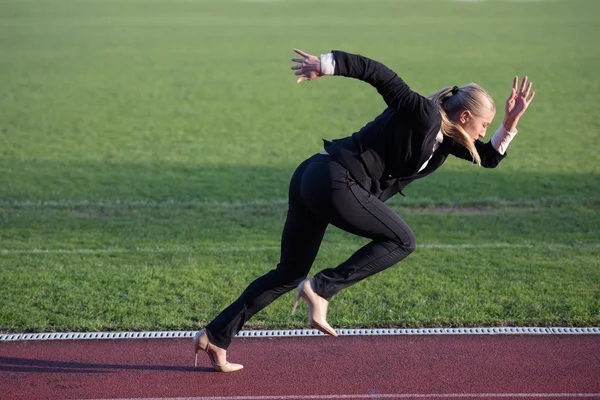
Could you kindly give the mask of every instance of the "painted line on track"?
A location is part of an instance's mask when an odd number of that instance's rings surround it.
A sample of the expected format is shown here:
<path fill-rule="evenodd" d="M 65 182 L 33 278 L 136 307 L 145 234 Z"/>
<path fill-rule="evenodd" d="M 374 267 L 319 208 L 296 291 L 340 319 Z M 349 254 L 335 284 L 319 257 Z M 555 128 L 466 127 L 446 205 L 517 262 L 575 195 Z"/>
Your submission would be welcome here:
<path fill-rule="evenodd" d="M 208 252 L 258 252 L 263 251 L 276 250 L 280 248 L 279 246 L 251 246 L 247 247 L 237 246 L 209 246 L 205 247 L 200 247 L 186 248 L 182 247 L 164 248 L 159 247 L 155 248 L 109 248 L 87 249 L 0 249 L 0 254 L 102 254 L 106 253 L 110 254 L 115 253 L 175 253 L 179 252 L 188 253 L 207 251 Z"/>
<path fill-rule="evenodd" d="M 285 205 L 289 202 L 287 198 L 274 198 L 272 199 L 259 199 L 224 201 L 194 200 L 178 200 L 174 199 L 158 200 L 143 199 L 87 200 L 62 199 L 56 200 L 0 200 L 0 207 L 29 208 L 61 208 L 84 207 L 188 207 L 194 206 L 199 207 L 225 208 Z M 535 199 L 527 198 L 514 198 L 484 197 L 469 199 L 456 199 L 447 201 L 424 198 L 404 199 L 390 202 L 391 205 L 400 207 L 405 206 L 451 207 L 470 206 L 533 206 L 593 203 L 600 202 L 600 197 L 580 198 L 569 196 L 549 196 Z"/>
<path fill-rule="evenodd" d="M 275 245 L 270 246 L 222 246 L 188 247 L 124 248 L 103 248 L 55 249 L 0 249 L 0 254 L 102 254 L 125 253 L 184 253 L 207 252 L 255 252 L 279 250 L 281 246 Z M 600 249 L 600 243 L 575 243 L 571 244 L 557 243 L 525 243 L 521 244 L 511 243 L 475 243 L 471 244 L 467 243 L 455 244 L 423 243 L 417 246 L 418 249 L 498 249 L 506 248 L 513 249 Z M 350 245 L 335 246 L 332 247 L 350 248 Z"/>
<path fill-rule="evenodd" d="M 381 398 L 400 399 L 465 398 L 587 398 L 600 397 L 600 393 L 454 393 L 444 393 L 434 394 L 348 394 L 326 395 L 294 395 L 272 396 L 225 396 L 207 397 L 147 398 L 133 398 L 111 399 L 110 400 L 308 400 L 313 399 L 317 400 L 324 399 L 376 399 Z M 97 400 L 108 400 L 110 399 L 94 399 Z"/>
<path fill-rule="evenodd" d="M 481 327 L 479 328 L 431 328 L 409 329 L 388 328 L 376 329 L 335 329 L 339 336 L 373 336 L 396 335 L 596 335 L 600 334 L 600 327 Z M 0 334 L 0 342 L 7 341 L 77 340 L 106 339 L 110 340 L 127 339 L 171 339 L 192 338 L 197 331 L 148 331 L 146 332 L 69 332 L 35 333 Z M 321 332 L 314 329 L 302 329 L 300 330 L 255 330 L 241 331 L 235 336 L 241 338 L 272 338 L 326 336 Z"/>
<path fill-rule="evenodd" d="M 8 200 L 0 201 L 0 207 L 29 208 L 60 208 L 83 207 L 168 207 L 191 207 L 191 206 L 220 208 L 241 207 L 284 205 L 288 203 L 288 199 L 257 199 L 253 200 L 224 202 L 197 200 L 168 200 L 158 201 L 145 199 L 131 200 L 67 200 Z"/>

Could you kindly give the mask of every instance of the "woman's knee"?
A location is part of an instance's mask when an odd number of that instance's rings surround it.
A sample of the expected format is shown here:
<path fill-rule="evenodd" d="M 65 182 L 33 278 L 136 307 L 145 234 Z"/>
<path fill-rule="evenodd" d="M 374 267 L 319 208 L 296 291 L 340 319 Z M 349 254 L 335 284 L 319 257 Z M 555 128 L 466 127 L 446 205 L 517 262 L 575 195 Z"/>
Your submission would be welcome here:
<path fill-rule="evenodd" d="M 413 252 L 416 248 L 416 237 L 413 231 L 409 227 L 405 227 L 400 230 L 402 231 L 396 232 L 395 236 L 396 240 L 394 241 L 396 245 L 403 249 L 405 254 L 409 254 Z"/>

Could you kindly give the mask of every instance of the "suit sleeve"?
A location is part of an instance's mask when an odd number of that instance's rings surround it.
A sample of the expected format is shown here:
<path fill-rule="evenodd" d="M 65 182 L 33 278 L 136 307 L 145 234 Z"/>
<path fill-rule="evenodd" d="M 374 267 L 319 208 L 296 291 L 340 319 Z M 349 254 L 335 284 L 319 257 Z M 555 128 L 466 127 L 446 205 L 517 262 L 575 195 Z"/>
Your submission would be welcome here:
<path fill-rule="evenodd" d="M 481 161 L 481 165 L 486 168 L 494 168 L 506 157 L 507 153 L 501 154 L 494 148 L 491 142 L 484 143 L 477 139 L 475 146 L 479 154 Z M 453 141 L 452 142 L 450 153 L 457 157 L 474 163 L 474 160 L 469 150 L 457 142 Z M 446 140 L 450 138 L 443 138 Z"/>
<path fill-rule="evenodd" d="M 354 78 L 368 83 L 375 87 L 389 107 L 396 112 L 410 113 L 417 118 L 426 118 L 436 111 L 435 105 L 429 100 L 417 93 L 411 90 L 409 86 L 395 73 L 384 65 L 378 62 L 362 56 L 334 50 L 333 53 L 335 61 L 335 70 L 334 75 Z"/>

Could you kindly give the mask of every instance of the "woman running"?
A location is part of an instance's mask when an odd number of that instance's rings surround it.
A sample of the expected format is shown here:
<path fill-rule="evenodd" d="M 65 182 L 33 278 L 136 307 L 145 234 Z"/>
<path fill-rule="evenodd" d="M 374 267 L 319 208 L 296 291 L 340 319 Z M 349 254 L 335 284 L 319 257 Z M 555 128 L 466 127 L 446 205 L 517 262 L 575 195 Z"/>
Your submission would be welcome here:
<path fill-rule="evenodd" d="M 242 370 L 242 365 L 227 362 L 226 352 L 233 338 L 251 317 L 282 295 L 297 287 L 298 291 L 294 312 L 300 298 L 308 303 L 310 326 L 336 337 L 336 332 L 325 320 L 330 299 L 342 290 L 401 261 L 414 251 L 417 242 L 411 228 L 397 215 L 384 202 L 415 180 L 429 175 L 441 166 L 448 156 L 452 155 L 487 168 L 495 168 L 506 156 L 506 148 L 517 132 L 517 124 L 535 95 L 525 77 L 518 88 L 518 77 L 514 78 L 511 94 L 506 102 L 504 120 L 489 142 L 481 142 L 496 113 L 494 101 L 484 89 L 473 83 L 460 87 L 447 87 L 427 97 L 412 91 L 404 81 L 383 64 L 359 55 L 336 51 L 317 57 L 295 49 L 302 58 L 291 58 L 298 83 L 332 75 L 359 79 L 375 87 L 387 105 L 386 109 L 370 123 L 346 138 L 325 142 L 323 151 L 302 162 L 292 176 L 289 191 L 289 208 L 282 236 L 280 261 L 276 268 L 251 283 L 236 301 L 225 309 L 194 337 L 195 356 L 200 349 L 207 353 L 214 369 L 223 372 Z M 306 278 L 315 259 L 326 229 L 329 223 L 347 232 L 372 240 L 339 266 L 321 271 L 310 279 Z"/>

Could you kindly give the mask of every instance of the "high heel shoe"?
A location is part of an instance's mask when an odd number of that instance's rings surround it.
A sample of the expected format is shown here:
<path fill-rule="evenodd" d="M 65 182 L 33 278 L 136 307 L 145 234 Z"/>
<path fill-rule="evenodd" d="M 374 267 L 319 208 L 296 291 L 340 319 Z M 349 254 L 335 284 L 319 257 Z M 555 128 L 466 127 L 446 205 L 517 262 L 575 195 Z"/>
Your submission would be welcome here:
<path fill-rule="evenodd" d="M 218 364 L 217 360 L 214 354 L 209 351 L 210 342 L 207 334 L 204 329 L 198 332 L 197 332 L 193 340 L 194 342 L 195 359 L 194 366 L 197 367 L 198 361 L 198 351 L 201 350 L 205 351 L 208 355 L 210 359 L 213 369 L 218 372 L 234 372 L 242 369 L 244 365 L 227 362 L 224 364 Z"/>
<path fill-rule="evenodd" d="M 332 328 L 326 320 L 326 317 L 328 305 L 328 301 L 314 292 L 313 287 L 313 279 L 306 279 L 298 285 L 298 293 L 292 311 L 292 315 L 294 315 L 300 299 L 301 297 L 306 300 L 309 310 L 309 322 L 312 327 L 326 334 L 336 337 L 338 336 L 337 332 Z"/>

